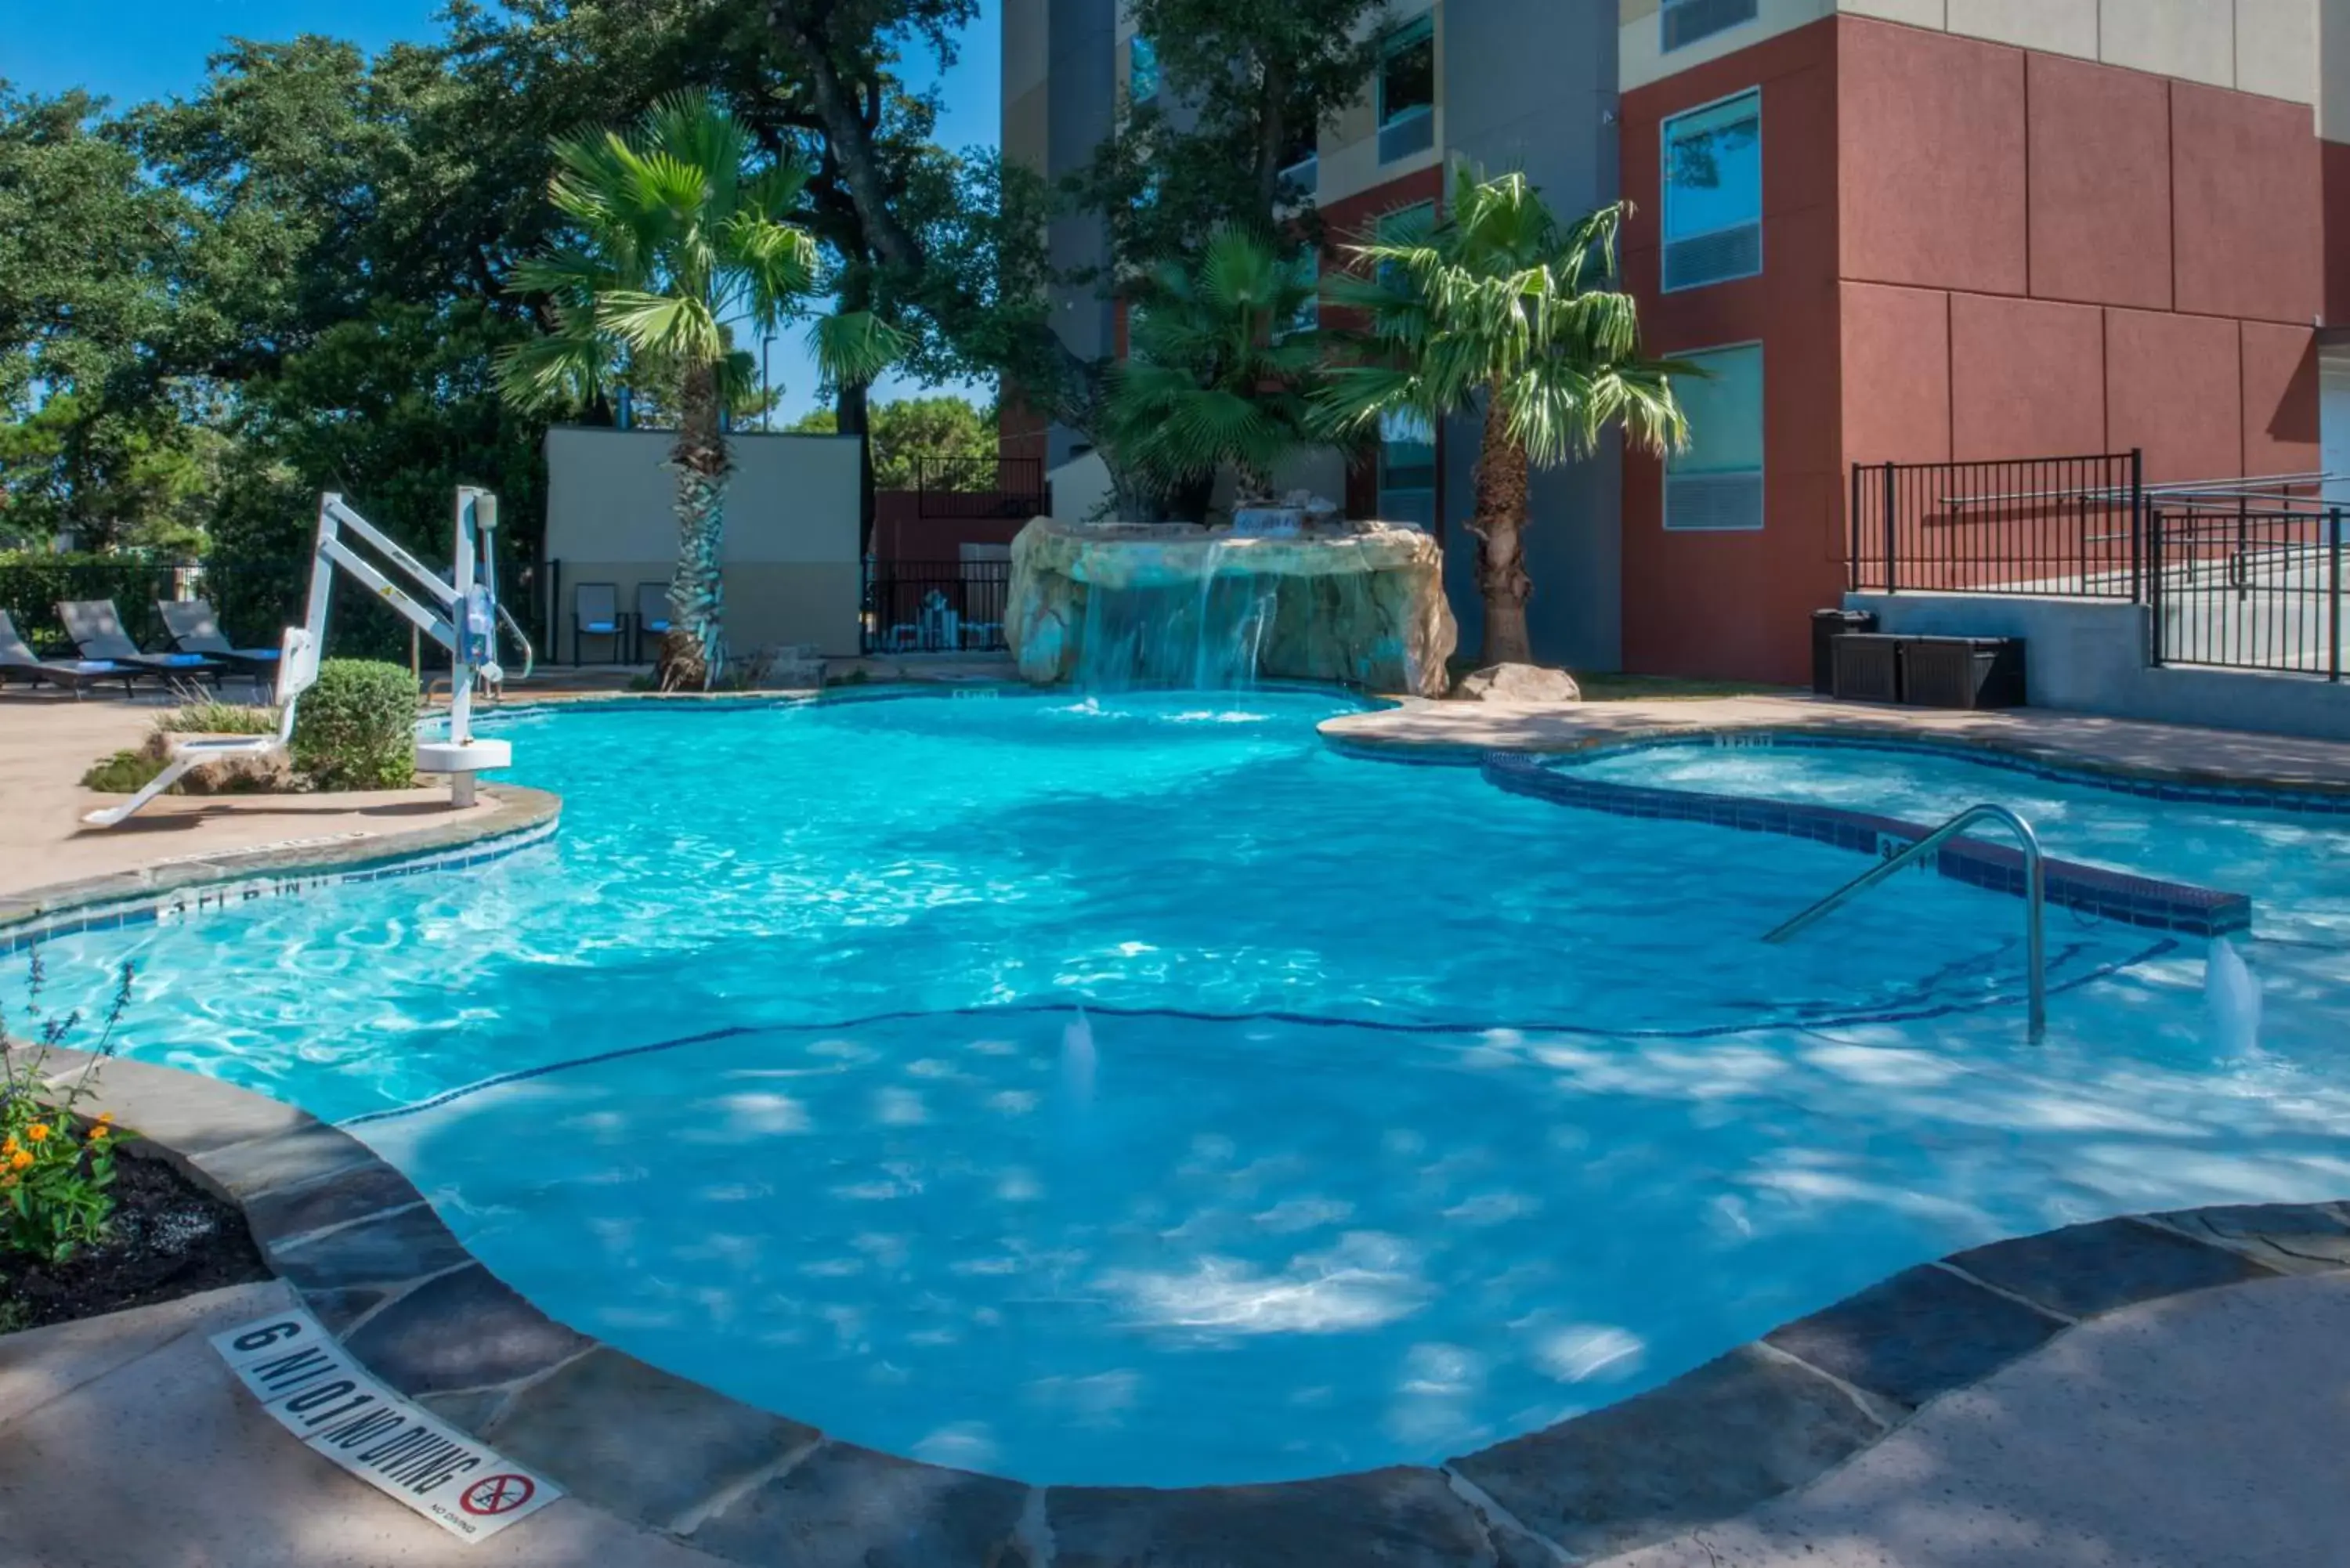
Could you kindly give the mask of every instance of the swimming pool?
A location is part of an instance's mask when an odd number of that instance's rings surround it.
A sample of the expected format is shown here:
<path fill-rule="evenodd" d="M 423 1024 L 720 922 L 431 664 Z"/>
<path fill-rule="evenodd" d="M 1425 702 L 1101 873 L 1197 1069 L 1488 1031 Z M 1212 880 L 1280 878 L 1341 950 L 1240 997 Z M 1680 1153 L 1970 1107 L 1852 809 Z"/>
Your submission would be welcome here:
<path fill-rule="evenodd" d="M 132 1054 L 218 1075 L 341 1119 L 404 1168 L 484 1262 L 555 1315 L 649 1360 L 864 1444 L 1042 1481 L 1173 1484 L 1264 1480 L 1449 1455 L 1624 1396 L 1908 1264 L 1981 1241 L 2099 1214 L 2210 1201 L 2332 1198 L 2350 1189 L 2344 954 L 2321 936 L 2347 877 L 2311 853 L 2288 870 L 2243 847 L 2264 915 L 2293 929 L 2250 945 L 2272 993 L 2262 1050 L 2218 1035 L 2204 1010 L 2200 946 L 2058 915 L 2051 1043 L 2023 1045 L 2014 900 L 1929 876 L 1908 879 L 1789 949 L 1756 935 L 1857 869 L 1854 856 L 1804 842 L 1573 811 L 1498 792 L 1476 773 L 1340 758 L 1314 734 L 1333 698 L 1264 692 L 1074 701 L 992 694 L 704 712 L 653 706 L 510 718 L 519 778 L 566 797 L 559 838 L 481 870 L 349 887 L 151 929 L 59 940 L 48 955 L 60 985 L 96 992 L 124 955 L 143 966 Z M 2089 791 L 2076 809 L 2113 840 L 2171 833 L 2195 810 Z M 1790 753 L 1773 789 L 1828 788 L 1856 759 Z M 1899 758 L 1895 772 L 1930 792 L 1933 759 Z"/>

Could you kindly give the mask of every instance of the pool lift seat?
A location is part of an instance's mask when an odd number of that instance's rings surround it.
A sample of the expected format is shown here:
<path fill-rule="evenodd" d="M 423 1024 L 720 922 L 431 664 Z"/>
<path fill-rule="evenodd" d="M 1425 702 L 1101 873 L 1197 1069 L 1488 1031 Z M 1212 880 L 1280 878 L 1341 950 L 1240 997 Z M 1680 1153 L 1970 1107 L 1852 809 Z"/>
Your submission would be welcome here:
<path fill-rule="evenodd" d="M 347 572 L 451 654 L 452 675 L 447 741 L 417 742 L 416 770 L 450 776 L 452 807 L 473 805 L 477 773 L 511 765 L 510 742 L 474 736 L 471 724 L 476 682 L 499 682 L 504 675 L 496 659 L 496 631 L 503 616 L 497 600 L 494 543 L 497 498 L 487 490 L 459 486 L 455 499 L 455 545 L 452 580 L 442 579 L 331 493 L 322 493 L 305 622 L 284 631 L 275 690 L 280 722 L 275 735 L 188 740 L 176 744 L 163 771 L 122 805 L 90 812 L 82 819 L 92 826 L 111 827 L 134 815 L 196 765 L 233 757 L 258 757 L 282 751 L 290 743 L 299 696 L 316 682 L 337 569 Z M 420 587 L 432 603 L 420 603 L 353 547 L 346 535 L 368 545 Z M 534 658 L 525 640 L 525 679 Z"/>

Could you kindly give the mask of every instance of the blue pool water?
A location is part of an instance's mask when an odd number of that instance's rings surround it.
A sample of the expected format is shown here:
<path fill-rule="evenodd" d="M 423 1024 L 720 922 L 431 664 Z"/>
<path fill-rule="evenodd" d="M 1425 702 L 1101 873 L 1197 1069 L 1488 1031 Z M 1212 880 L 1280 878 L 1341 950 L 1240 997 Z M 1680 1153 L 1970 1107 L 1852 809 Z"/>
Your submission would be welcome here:
<path fill-rule="evenodd" d="M 2213 1024 L 2198 948 L 2058 915 L 2052 1041 L 2022 1044 L 2015 901 L 1929 877 L 1907 879 L 1788 949 L 1763 949 L 1756 934 L 1857 869 L 1854 857 L 1793 840 L 1570 811 L 1495 791 L 1472 771 L 1351 761 L 1325 751 L 1312 727 L 1340 706 L 1315 694 L 1118 698 L 939 698 L 717 712 L 642 708 L 507 719 L 519 778 L 565 795 L 559 838 L 481 870 L 396 879 L 53 947 L 61 985 L 95 995 L 126 955 L 144 971 L 130 1051 L 276 1093 L 341 1119 L 407 1169 L 484 1262 L 556 1315 L 648 1359 L 863 1443 L 1043 1481 L 1174 1484 L 1274 1479 L 1451 1455 L 1644 1387 L 1903 1266 L 1991 1237 L 2130 1209 L 2350 1194 L 2350 1016 L 2326 912 L 2350 897 L 2336 832 L 2319 824 L 2289 867 L 2243 819 L 2090 792 L 2068 807 L 2102 845 L 2200 835 L 2261 877 L 2267 1020 L 2256 1048 Z M 1799 794 L 1885 759 L 1787 753 L 1767 787 Z M 1931 800 L 1948 763 L 1902 757 L 1880 781 Z M 1650 752 L 1603 764 L 1655 769 L 1691 761 Z"/>

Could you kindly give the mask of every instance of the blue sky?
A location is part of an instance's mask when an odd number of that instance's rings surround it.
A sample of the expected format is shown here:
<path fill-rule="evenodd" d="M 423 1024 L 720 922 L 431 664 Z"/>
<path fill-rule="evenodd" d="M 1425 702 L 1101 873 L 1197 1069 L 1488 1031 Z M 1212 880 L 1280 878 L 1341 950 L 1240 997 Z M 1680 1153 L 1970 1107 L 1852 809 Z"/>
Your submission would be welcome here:
<path fill-rule="evenodd" d="M 229 37 L 283 38 L 307 31 L 349 38 L 370 49 L 402 39 L 421 40 L 436 36 L 440 0 L 0 0 L 0 74 L 19 88 L 47 93 L 78 86 L 123 103 L 194 92 L 201 83 L 205 59 Z M 961 58 L 943 84 L 947 103 L 939 139 L 948 146 L 996 145 L 999 122 L 999 0 L 981 0 L 982 16 L 966 33 Z M 816 377 L 795 335 L 775 344 L 771 371 L 786 390 L 779 419 L 789 419 L 813 406 Z M 876 394 L 885 399 L 922 390 L 885 378 Z"/>

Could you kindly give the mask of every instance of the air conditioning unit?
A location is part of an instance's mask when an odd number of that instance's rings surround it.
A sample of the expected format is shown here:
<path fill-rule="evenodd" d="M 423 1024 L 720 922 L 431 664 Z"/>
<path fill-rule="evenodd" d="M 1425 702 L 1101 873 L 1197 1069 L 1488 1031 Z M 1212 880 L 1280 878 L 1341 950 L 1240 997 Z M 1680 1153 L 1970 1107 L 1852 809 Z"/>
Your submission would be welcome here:
<path fill-rule="evenodd" d="M 1757 275 L 1762 271 L 1762 226 L 1757 223 L 1666 244 L 1662 258 L 1662 287 L 1667 292 Z"/>
<path fill-rule="evenodd" d="M 1378 151 L 1380 163 L 1392 162 L 1429 150 L 1433 144 L 1433 115 L 1431 110 L 1422 109 L 1381 128 L 1378 133 Z"/>
<path fill-rule="evenodd" d="M 1693 473 L 1666 475 L 1665 525 L 1670 531 L 1733 531 L 1760 529 L 1763 524 L 1763 477 L 1759 472 L 1719 474 Z"/>
<path fill-rule="evenodd" d="M 1760 0 L 1665 0 L 1660 11 L 1661 49 L 1667 53 L 1757 18 Z"/>

